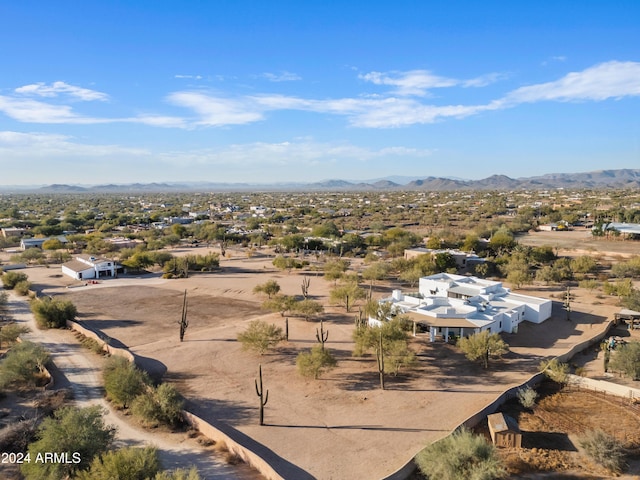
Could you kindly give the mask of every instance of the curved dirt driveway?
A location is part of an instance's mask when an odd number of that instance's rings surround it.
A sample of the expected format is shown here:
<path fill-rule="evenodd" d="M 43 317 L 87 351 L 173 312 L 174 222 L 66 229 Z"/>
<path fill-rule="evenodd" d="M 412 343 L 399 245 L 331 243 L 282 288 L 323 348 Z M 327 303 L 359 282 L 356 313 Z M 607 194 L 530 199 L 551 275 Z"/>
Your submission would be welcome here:
<path fill-rule="evenodd" d="M 245 466 L 232 467 L 215 458 L 213 452 L 202 447 L 192 439 L 188 439 L 184 434 L 174 434 L 148 430 L 132 425 L 112 409 L 103 397 L 103 391 L 101 381 L 101 369 L 102 359 L 81 346 L 69 330 L 39 330 L 26 300 L 10 292 L 9 307 L 15 320 L 26 325 L 31 329 L 30 333 L 23 335 L 23 338 L 43 345 L 50 353 L 55 366 L 52 370 L 56 387 L 69 387 L 73 390 L 75 404 L 80 407 L 99 405 L 105 410 L 105 423 L 117 427 L 116 446 L 142 446 L 153 445 L 157 447 L 164 469 L 197 467 L 203 479 L 212 480 L 239 479 L 243 480 L 259 478 L 259 475 Z"/>

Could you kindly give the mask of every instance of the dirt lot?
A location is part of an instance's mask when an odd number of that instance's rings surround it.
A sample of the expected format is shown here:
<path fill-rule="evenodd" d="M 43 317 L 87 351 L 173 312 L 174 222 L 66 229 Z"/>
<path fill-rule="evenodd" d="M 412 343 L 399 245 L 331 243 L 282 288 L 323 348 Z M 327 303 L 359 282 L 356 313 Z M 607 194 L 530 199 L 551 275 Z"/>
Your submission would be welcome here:
<path fill-rule="evenodd" d="M 537 246 L 548 245 L 556 249 L 558 254 L 564 256 L 572 256 L 599 253 L 601 260 L 610 261 L 623 257 L 628 257 L 634 255 L 640 255 L 640 241 L 634 240 L 610 239 L 594 237 L 589 229 L 577 229 L 569 231 L 546 231 L 532 232 L 522 235 L 517 235 L 516 240 L 524 245 Z"/>
<path fill-rule="evenodd" d="M 82 322 L 97 328 L 146 359 L 146 366 L 178 385 L 194 411 L 206 418 L 227 422 L 318 479 L 367 479 L 383 477 L 399 468 L 424 445 L 438 439 L 508 388 L 535 373 L 540 359 L 563 352 L 576 342 L 601 330 L 606 319 L 615 309 L 605 303 L 593 306 L 591 294 L 575 289 L 575 321 L 567 322 L 556 304 L 553 318 L 541 325 L 523 325 L 519 334 L 507 337 L 513 351 L 487 371 L 469 363 L 454 347 L 441 343 L 429 344 L 423 336 L 412 341 L 419 358 L 418 368 L 388 379 L 388 390 L 381 392 L 373 358 L 352 358 L 353 313 L 346 314 L 342 308 L 328 306 L 328 292 L 332 284 L 311 272 L 310 294 L 325 305 L 324 323 L 329 332 L 328 346 L 340 362 L 338 368 L 316 381 L 300 378 L 295 369 L 295 355 L 314 344 L 317 323 L 290 318 L 290 339 L 277 353 L 260 356 L 242 351 L 235 337 L 256 317 L 284 326 L 284 319 L 277 314 L 269 314 L 259 309 L 262 298 L 252 294 L 254 286 L 272 278 L 278 281 L 284 294 L 299 294 L 302 276 L 274 271 L 269 257 L 247 258 L 238 253 L 230 259 L 223 259 L 221 272 L 195 275 L 185 280 L 163 280 L 157 275 L 103 281 L 99 284 L 65 289 L 73 281 L 59 276 L 59 269 L 28 268 L 29 278 L 47 294 L 65 294 L 77 304 Z M 270 392 L 265 414 L 266 426 L 258 426 L 257 400 L 253 383 L 259 363 L 263 368 L 265 386 Z M 183 290 L 188 290 L 190 324 L 184 343 L 179 343 L 177 319 L 180 315 Z M 558 290 L 529 288 L 521 293 L 543 296 L 562 294 Z M 391 284 L 377 286 L 376 295 L 388 294 Z"/>

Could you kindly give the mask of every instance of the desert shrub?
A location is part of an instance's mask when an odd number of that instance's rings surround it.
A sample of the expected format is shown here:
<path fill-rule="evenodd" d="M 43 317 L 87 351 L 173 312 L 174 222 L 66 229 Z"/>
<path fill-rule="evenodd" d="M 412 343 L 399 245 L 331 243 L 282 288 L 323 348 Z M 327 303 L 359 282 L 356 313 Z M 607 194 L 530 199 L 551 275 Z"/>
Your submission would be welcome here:
<path fill-rule="evenodd" d="M 4 287 L 8 289 L 13 289 L 18 283 L 23 281 L 27 281 L 28 277 L 25 273 L 17 272 L 9 271 L 11 272 L 5 272 L 1 277 Z"/>
<path fill-rule="evenodd" d="M 80 343 L 83 347 L 88 349 L 95 353 L 100 354 L 104 352 L 103 345 L 104 344 L 92 338 L 84 336 L 81 336 Z"/>
<path fill-rule="evenodd" d="M 0 292 L 0 312 L 4 312 L 7 308 L 8 302 L 8 296 L 7 292 L 1 291 Z M 0 273 L 1 275 L 1 271 L 0 269 Z"/>
<path fill-rule="evenodd" d="M 173 385 L 169 384 L 162 384 L 155 388 L 149 388 L 143 393 L 137 396 L 132 402 L 131 407 L 132 413 L 148 426 L 155 426 L 162 424 L 174 427 L 178 425 L 182 420 L 182 415 L 181 411 L 184 404 L 183 399 Z"/>
<path fill-rule="evenodd" d="M 31 302 L 31 310 L 35 317 L 38 327 L 43 329 L 52 328 L 65 328 L 67 320 L 73 321 L 77 314 L 77 310 L 74 304 L 68 300 L 61 300 L 56 298 L 44 297 L 40 299 L 36 299 Z"/>
<path fill-rule="evenodd" d="M 622 372 L 624 375 L 629 377 L 634 380 L 640 379 L 640 342 L 629 342 L 618 347 L 611 357 L 610 365 L 611 369 Z"/>
<path fill-rule="evenodd" d="M 0 387 L 3 388 L 10 385 L 35 386 L 41 374 L 44 372 L 45 366 L 49 359 L 49 354 L 42 346 L 29 341 L 25 341 L 17 344 L 7 353 L 5 357 L 0 363 Z"/>
<path fill-rule="evenodd" d="M 506 474 L 494 446 L 490 444 L 481 436 L 475 435 L 466 429 L 462 429 L 428 446 L 416 455 L 415 462 L 428 480 L 488 480 L 504 478 Z"/>
<path fill-rule="evenodd" d="M 521 405 L 525 408 L 532 408 L 535 404 L 538 394 L 534 389 L 529 386 L 524 387 L 517 390 L 517 397 Z"/>
<path fill-rule="evenodd" d="M 579 282 L 579 287 L 587 289 L 591 291 L 599 287 L 600 283 L 597 280 L 593 279 L 586 279 Z"/>
<path fill-rule="evenodd" d="M 584 437 L 579 440 L 580 445 L 594 461 L 612 472 L 617 473 L 621 472 L 625 465 L 625 456 L 622 444 L 612 436 L 601 430 L 593 430 L 585 433 Z"/>
<path fill-rule="evenodd" d="M 5 342 L 10 343 L 15 343 L 20 335 L 30 332 L 29 328 L 23 325 L 19 325 L 15 323 L 10 323 L 12 324 L 4 325 L 0 330 L 0 344 Z"/>
<path fill-rule="evenodd" d="M 273 348 L 284 339 L 282 328 L 276 326 L 260 320 L 255 320 L 250 322 L 248 327 L 245 331 L 238 334 L 238 340 L 242 343 L 243 349 L 255 351 L 261 355 Z"/>
<path fill-rule="evenodd" d="M 556 358 L 540 362 L 540 371 L 553 381 L 562 384 L 566 383 L 569 370 L 569 365 L 565 363 L 560 362 Z"/>
<path fill-rule="evenodd" d="M 337 362 L 333 356 L 327 349 L 323 349 L 321 345 L 316 345 L 308 352 L 302 352 L 297 356 L 296 363 L 299 372 L 302 376 L 317 379 L 321 376 L 321 374 L 334 368 Z"/>
<path fill-rule="evenodd" d="M 115 434 L 115 429 L 109 425 L 105 425 L 103 417 L 104 411 L 98 405 L 85 408 L 63 407 L 57 410 L 52 417 L 44 419 L 38 430 L 38 440 L 30 444 L 28 450 L 32 459 L 37 458 L 38 454 L 49 452 L 74 452 L 75 457 L 70 456 L 70 462 L 37 462 L 25 463 L 21 465 L 21 471 L 27 480 L 56 480 L 72 477 L 78 472 L 88 468 L 94 457 L 106 451 L 113 441 Z M 72 463 L 73 458 L 78 459 L 78 463 Z"/>
<path fill-rule="evenodd" d="M 34 438 L 37 427 L 38 418 L 31 418 L 9 424 L 0 430 L 0 451 L 5 452 L 19 453 L 27 450 L 29 444 Z"/>
<path fill-rule="evenodd" d="M 161 472 L 156 475 L 153 480 L 201 480 L 201 478 L 196 467 L 192 467 L 191 469 L 178 469 L 171 471 L 167 471 Z"/>
<path fill-rule="evenodd" d="M 148 375 L 124 358 L 115 356 L 110 358 L 105 366 L 103 373 L 104 385 L 107 397 L 117 408 L 125 408 L 129 407 L 134 399 L 143 393 L 151 381 Z"/>
<path fill-rule="evenodd" d="M 79 480 L 109 480 L 116 479 L 139 480 L 146 480 L 154 477 L 160 471 L 160 462 L 156 447 L 148 447 L 142 448 L 128 447 L 112 451 L 107 452 L 98 457 L 94 458 L 88 470 L 79 472 L 75 478 Z"/>
<path fill-rule="evenodd" d="M 20 295 L 22 296 L 26 296 L 28 295 L 32 285 L 28 280 L 24 280 L 17 283 L 14 287 L 14 291 Z"/>

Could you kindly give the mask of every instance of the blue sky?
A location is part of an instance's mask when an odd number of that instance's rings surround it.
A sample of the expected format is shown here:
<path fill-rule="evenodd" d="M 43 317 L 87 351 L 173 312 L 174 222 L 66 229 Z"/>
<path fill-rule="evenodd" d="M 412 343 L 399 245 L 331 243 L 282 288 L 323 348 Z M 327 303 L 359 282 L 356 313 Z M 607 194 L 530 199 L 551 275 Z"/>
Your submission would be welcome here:
<path fill-rule="evenodd" d="M 50 2 L 25 0 L 0 2 L 0 185 L 63 183 L 85 184 L 175 181 L 263 182 L 314 181 L 332 178 L 363 180 L 395 175 L 442 176 L 477 179 L 499 173 L 515 177 L 621 168 L 640 168 L 640 3 L 635 0 L 603 1 L 329 1 L 64 1 Z"/>

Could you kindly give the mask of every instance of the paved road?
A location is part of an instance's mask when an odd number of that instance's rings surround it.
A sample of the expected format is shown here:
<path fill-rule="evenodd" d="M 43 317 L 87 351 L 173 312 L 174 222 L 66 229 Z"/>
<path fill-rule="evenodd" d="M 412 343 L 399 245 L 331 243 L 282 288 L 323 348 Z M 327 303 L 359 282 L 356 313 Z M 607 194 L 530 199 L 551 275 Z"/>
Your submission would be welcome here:
<path fill-rule="evenodd" d="M 9 308 L 15 320 L 30 327 L 31 332 L 23 336 L 24 339 L 42 344 L 50 353 L 55 366 L 52 370 L 54 377 L 56 388 L 69 387 L 73 390 L 75 404 L 80 407 L 99 405 L 105 409 L 105 422 L 117 428 L 116 446 L 140 446 L 153 445 L 157 447 L 164 468 L 169 469 L 190 467 L 196 465 L 203 479 L 212 480 L 238 479 L 245 480 L 260 478 L 256 473 L 245 466 L 233 467 L 221 462 L 208 451 L 201 448 L 192 440 L 187 440 L 184 434 L 161 434 L 140 428 L 129 423 L 116 413 L 104 399 L 101 383 L 101 363 L 99 357 L 81 346 L 69 330 L 38 330 L 34 318 L 25 299 L 10 292 Z"/>

